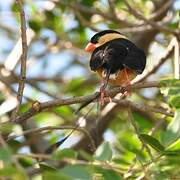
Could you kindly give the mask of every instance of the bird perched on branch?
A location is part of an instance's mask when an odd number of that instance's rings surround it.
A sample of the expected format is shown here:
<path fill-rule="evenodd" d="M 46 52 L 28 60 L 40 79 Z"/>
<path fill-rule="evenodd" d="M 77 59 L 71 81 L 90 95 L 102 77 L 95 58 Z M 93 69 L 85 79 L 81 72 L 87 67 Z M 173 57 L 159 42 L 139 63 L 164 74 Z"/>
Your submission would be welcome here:
<path fill-rule="evenodd" d="M 102 79 L 102 83 L 100 88 L 101 98 L 102 101 L 104 95 L 106 86 L 107 86 L 108 82 L 113 85 L 119 86 L 122 85 L 130 85 L 130 81 L 136 77 L 137 75 L 142 73 L 145 67 L 146 63 L 146 58 L 145 53 L 132 42 L 125 37 L 124 35 L 119 32 L 112 30 L 105 30 L 95 34 L 87 45 L 85 49 L 87 52 L 91 52 L 90 65 L 91 70 L 97 72 Z"/>
<path fill-rule="evenodd" d="M 105 91 L 106 85 L 107 87 L 108 82 L 114 85 L 120 86 L 121 85 L 130 85 L 130 81 L 136 77 L 137 75 L 142 73 L 145 67 L 146 63 L 146 57 L 144 52 L 133 43 L 120 33 L 116 31 L 112 30 L 104 30 L 94 35 L 86 46 L 85 50 L 92 53 L 90 60 L 90 67 L 92 71 L 96 71 L 102 79 L 102 83 L 100 89 L 101 103 L 103 102 L 103 98 Z M 54 148 L 56 149 L 59 146 L 80 126 L 78 124 L 68 135 L 47 149 L 46 153 L 51 153 Z M 74 114 L 78 114 L 80 110 L 94 100 L 89 100 L 91 101 L 86 102 L 82 105 L 78 109 Z M 98 93 L 96 98 L 99 98 L 99 93 Z"/>

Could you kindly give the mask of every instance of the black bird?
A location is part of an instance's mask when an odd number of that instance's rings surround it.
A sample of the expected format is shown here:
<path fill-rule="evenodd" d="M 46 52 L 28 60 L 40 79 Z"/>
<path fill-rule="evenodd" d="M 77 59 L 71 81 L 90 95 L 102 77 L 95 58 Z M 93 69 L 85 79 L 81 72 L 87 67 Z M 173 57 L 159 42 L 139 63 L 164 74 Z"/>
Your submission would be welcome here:
<path fill-rule="evenodd" d="M 135 78 L 137 75 L 142 73 L 145 67 L 146 63 L 146 57 L 144 51 L 136 46 L 134 43 L 127 39 L 124 35 L 117 31 L 111 30 L 105 30 L 95 34 L 87 45 L 85 49 L 87 51 L 92 53 L 90 60 L 90 66 L 91 70 L 97 72 L 103 80 L 103 82 L 101 86 L 100 91 L 102 93 L 104 92 L 108 82 L 113 85 L 119 86 L 122 85 L 129 85 L 131 80 Z"/>

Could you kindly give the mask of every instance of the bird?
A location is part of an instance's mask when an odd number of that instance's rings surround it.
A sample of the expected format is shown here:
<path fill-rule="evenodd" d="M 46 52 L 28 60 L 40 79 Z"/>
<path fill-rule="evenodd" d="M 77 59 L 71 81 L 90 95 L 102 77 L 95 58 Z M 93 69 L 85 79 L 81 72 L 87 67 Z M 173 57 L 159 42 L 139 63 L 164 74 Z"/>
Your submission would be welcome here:
<path fill-rule="evenodd" d="M 105 92 L 106 87 L 108 83 L 114 86 L 130 85 L 130 83 L 135 77 L 143 72 L 145 68 L 146 64 L 146 56 L 144 51 L 136 45 L 124 35 L 118 31 L 112 30 L 104 30 L 97 33 L 91 38 L 89 43 L 85 46 L 85 51 L 91 53 L 90 62 L 89 60 L 90 69 L 98 73 L 102 80 L 101 87 L 100 85 L 101 101 L 103 99 Z"/>
<path fill-rule="evenodd" d="M 97 72 L 100 77 L 102 78 L 102 82 L 100 88 L 100 101 L 103 105 L 103 100 L 105 92 L 104 92 L 108 83 L 109 83 L 115 86 L 130 85 L 131 80 L 133 80 L 136 76 L 144 71 L 146 64 L 146 56 L 143 50 L 138 47 L 124 35 L 118 31 L 112 30 L 104 30 L 97 33 L 90 39 L 90 41 L 85 48 L 85 52 L 86 51 L 91 53 L 91 57 L 89 63 L 91 70 Z M 76 125 L 76 126 L 68 135 L 49 147 L 46 151 L 46 153 L 51 153 L 55 149 L 64 143 L 64 142 L 80 125 Z M 90 103 L 95 99 L 91 99 L 80 106 L 75 112 L 75 114 L 79 115 L 79 111 Z M 94 98 L 99 98 L 99 94 L 98 92 Z"/>

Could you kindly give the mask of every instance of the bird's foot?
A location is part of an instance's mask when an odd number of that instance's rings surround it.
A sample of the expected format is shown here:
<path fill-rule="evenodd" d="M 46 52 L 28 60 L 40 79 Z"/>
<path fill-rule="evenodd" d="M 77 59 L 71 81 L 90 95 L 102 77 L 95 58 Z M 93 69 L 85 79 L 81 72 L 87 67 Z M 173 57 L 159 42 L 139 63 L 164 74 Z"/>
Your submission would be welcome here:
<path fill-rule="evenodd" d="M 106 103 L 104 102 L 112 102 L 112 99 L 105 89 L 101 87 L 100 90 L 100 97 L 99 101 L 101 106 L 102 106 Z"/>
<path fill-rule="evenodd" d="M 99 102 L 101 106 L 103 106 L 105 102 L 104 100 L 105 94 L 105 90 L 102 85 L 100 88 L 100 97 Z"/>
<path fill-rule="evenodd" d="M 124 93 L 122 93 L 128 96 L 131 96 L 132 95 L 131 86 L 131 82 L 126 68 L 124 69 L 124 73 L 126 80 L 126 81 L 124 85 L 125 89 L 124 87 Z"/>

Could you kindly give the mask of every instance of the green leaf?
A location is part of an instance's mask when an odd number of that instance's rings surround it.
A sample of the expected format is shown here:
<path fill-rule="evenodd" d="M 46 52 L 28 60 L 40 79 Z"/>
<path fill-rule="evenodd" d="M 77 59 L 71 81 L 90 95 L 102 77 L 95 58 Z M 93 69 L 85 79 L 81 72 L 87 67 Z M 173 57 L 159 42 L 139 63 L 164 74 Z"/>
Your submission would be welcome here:
<path fill-rule="evenodd" d="M 56 171 L 56 168 L 55 168 L 44 163 L 40 163 L 39 165 L 41 169 L 41 170 L 46 171 Z"/>
<path fill-rule="evenodd" d="M 25 168 L 32 166 L 33 166 L 34 162 L 34 159 L 33 159 L 29 157 L 24 157 L 19 159 L 19 163 Z"/>
<path fill-rule="evenodd" d="M 91 176 L 89 172 L 87 167 L 82 165 L 69 165 L 67 166 L 60 171 L 62 172 L 66 175 L 72 177 L 73 179 L 82 180 L 91 180 Z"/>
<path fill-rule="evenodd" d="M 54 108 L 54 111 L 62 116 L 63 114 L 63 118 L 64 116 L 67 117 L 72 115 L 72 109 L 67 106 L 61 106 L 63 107 Z"/>
<path fill-rule="evenodd" d="M 167 130 L 163 133 L 162 138 L 162 140 L 166 147 L 173 143 L 180 138 L 180 109 L 178 109 L 175 113 L 175 115 L 173 119 L 169 125 L 168 124 Z"/>
<path fill-rule="evenodd" d="M 0 160 L 4 161 L 6 163 L 11 163 L 12 157 L 12 155 L 10 149 L 6 148 L 0 148 Z"/>
<path fill-rule="evenodd" d="M 169 87 L 167 88 L 172 87 L 179 87 L 180 85 L 180 80 L 176 79 L 164 79 L 160 81 L 160 86 Z"/>
<path fill-rule="evenodd" d="M 103 143 L 100 147 L 99 146 L 95 153 L 95 159 L 99 160 L 100 161 L 108 161 L 112 159 L 112 150 L 108 142 Z"/>
<path fill-rule="evenodd" d="M 171 151 L 175 151 L 180 150 L 180 139 L 179 139 L 172 144 L 166 148 L 166 150 Z"/>
<path fill-rule="evenodd" d="M 36 19 L 31 19 L 33 20 L 29 20 L 29 25 L 31 29 L 32 29 L 37 33 L 41 30 L 42 26 L 42 22 L 40 20 Z"/>
<path fill-rule="evenodd" d="M 141 113 L 137 112 L 133 112 L 133 116 L 135 120 L 138 124 L 139 129 L 141 133 L 145 133 L 148 132 L 149 129 L 152 128 L 152 124 L 150 120 L 148 119 L 146 118 L 148 117 L 143 116 Z"/>
<path fill-rule="evenodd" d="M 7 166 L 9 167 L 5 167 L 2 169 L 0 169 L 0 176 L 11 176 L 11 175 L 16 173 L 17 170 L 13 167 L 11 166 Z"/>
<path fill-rule="evenodd" d="M 53 180 L 51 179 L 56 180 L 71 180 L 71 178 L 67 176 L 60 172 L 45 172 L 41 175 L 43 176 L 43 180 Z"/>
<path fill-rule="evenodd" d="M 5 124 L 1 124 L 0 129 L 1 132 L 6 133 L 11 133 L 12 131 L 13 125 L 9 123 L 3 123 Z"/>
<path fill-rule="evenodd" d="M 79 156 L 86 160 L 91 161 L 93 161 L 94 160 L 92 156 L 93 155 L 88 154 L 86 151 L 82 150 L 79 151 Z"/>
<path fill-rule="evenodd" d="M 174 96 L 170 96 L 168 102 L 169 103 L 171 107 L 180 108 L 180 95 L 172 95 Z M 179 88 L 179 90 L 180 90 L 180 89 Z"/>
<path fill-rule="evenodd" d="M 94 179 L 96 179 L 96 178 L 100 180 L 102 179 L 103 180 L 121 180 L 122 178 L 119 174 L 112 170 L 103 169 L 103 168 L 98 167 L 96 168 L 97 174 L 96 173 Z"/>
<path fill-rule="evenodd" d="M 177 95 L 180 91 L 180 80 L 174 79 L 164 79 L 166 80 L 161 80 L 160 82 L 160 86 L 164 86 L 161 88 L 160 89 L 161 93 L 165 95 L 165 96 L 169 96 L 169 97 L 173 95 Z"/>
<path fill-rule="evenodd" d="M 149 135 L 145 134 L 142 134 L 140 135 L 141 137 L 145 142 L 146 143 L 150 145 L 151 147 L 157 151 L 161 152 L 165 150 L 164 146 L 156 139 L 153 137 Z"/>
<path fill-rule="evenodd" d="M 53 159 L 58 160 L 58 159 L 69 158 L 76 158 L 77 154 L 76 152 L 71 149 L 62 149 L 64 150 L 59 150 L 54 152 L 53 157 Z"/>
<path fill-rule="evenodd" d="M 15 180 L 27 180 L 28 178 L 26 173 L 24 173 L 26 172 L 21 169 L 19 169 L 16 173 L 12 175 L 12 179 Z"/>

